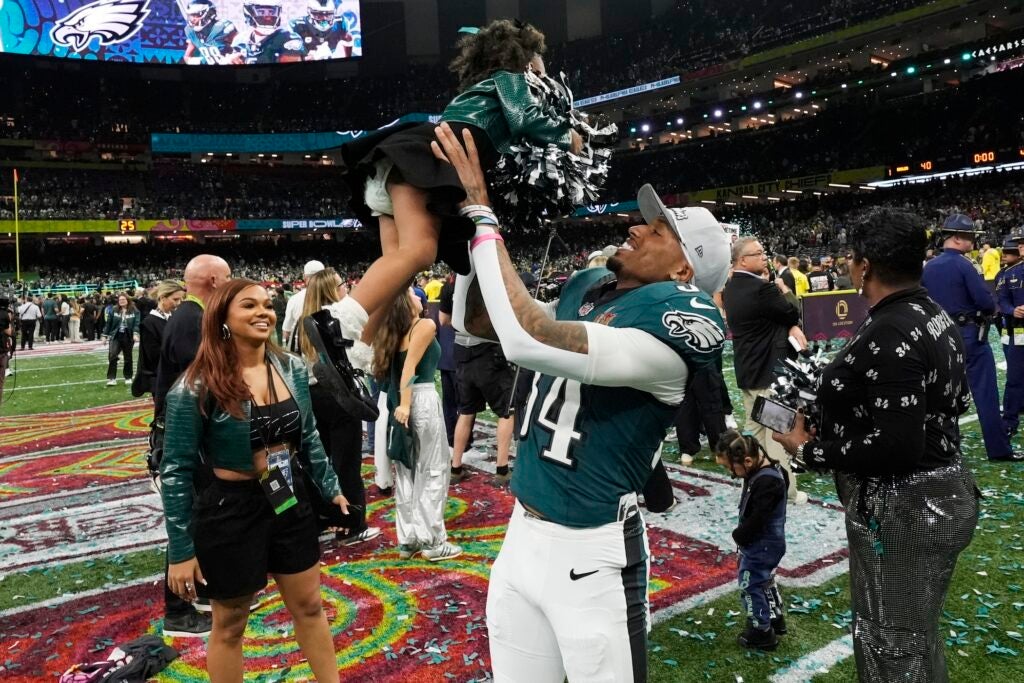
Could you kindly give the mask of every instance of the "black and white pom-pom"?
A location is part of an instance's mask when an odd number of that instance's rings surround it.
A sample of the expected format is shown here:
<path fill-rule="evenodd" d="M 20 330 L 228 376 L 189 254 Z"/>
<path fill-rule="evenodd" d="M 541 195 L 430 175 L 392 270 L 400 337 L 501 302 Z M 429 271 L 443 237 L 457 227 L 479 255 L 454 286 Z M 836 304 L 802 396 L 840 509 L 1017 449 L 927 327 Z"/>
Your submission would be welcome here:
<path fill-rule="evenodd" d="M 549 114 L 567 118 L 571 126 L 583 139 L 585 145 L 578 156 L 553 144 L 542 147 L 524 144 L 513 146 L 511 154 L 503 155 L 491 175 L 491 189 L 498 213 L 510 226 L 537 227 L 545 220 L 571 215 L 577 207 L 595 203 L 607 178 L 612 151 L 609 146 L 616 140 L 617 127 L 613 124 L 597 129 L 590 125 L 586 115 L 572 107 L 573 97 L 561 74 L 561 81 L 529 72 L 526 79 L 535 97 Z"/>

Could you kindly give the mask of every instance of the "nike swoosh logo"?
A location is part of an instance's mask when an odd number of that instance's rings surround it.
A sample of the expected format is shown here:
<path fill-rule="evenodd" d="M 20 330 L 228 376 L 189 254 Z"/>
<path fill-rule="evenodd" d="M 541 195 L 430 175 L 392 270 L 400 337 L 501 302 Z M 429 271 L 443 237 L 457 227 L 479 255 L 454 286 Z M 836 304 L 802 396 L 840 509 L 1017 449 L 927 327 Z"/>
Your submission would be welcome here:
<path fill-rule="evenodd" d="M 709 305 L 704 303 L 697 299 L 690 299 L 689 302 L 691 307 L 700 309 L 711 310 L 717 310 L 717 306 L 713 305 Z"/>
<path fill-rule="evenodd" d="M 581 573 L 579 574 L 575 573 L 574 569 L 570 569 L 570 578 L 573 582 L 597 573 L 599 570 L 594 570 L 589 572 Z"/>

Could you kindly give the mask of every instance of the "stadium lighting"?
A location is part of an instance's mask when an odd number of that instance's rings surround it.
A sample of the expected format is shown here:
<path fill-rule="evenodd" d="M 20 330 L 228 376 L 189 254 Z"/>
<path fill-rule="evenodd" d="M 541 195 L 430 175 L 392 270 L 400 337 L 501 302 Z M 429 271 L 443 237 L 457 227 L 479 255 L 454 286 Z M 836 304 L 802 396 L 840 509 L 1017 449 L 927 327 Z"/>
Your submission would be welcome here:
<path fill-rule="evenodd" d="M 949 58 L 945 58 L 943 62 L 943 63 L 947 65 L 951 63 L 951 59 Z"/>
<path fill-rule="evenodd" d="M 897 77 L 898 73 L 899 72 L 894 71 L 889 75 L 892 77 Z"/>
<path fill-rule="evenodd" d="M 967 52 L 964 52 L 961 57 L 962 61 L 969 61 L 971 58 L 971 53 Z"/>
<path fill-rule="evenodd" d="M 650 131 L 650 125 L 645 123 L 641 127 L 642 132 L 646 132 L 645 133 Z"/>
<path fill-rule="evenodd" d="M 844 188 L 850 188 L 850 184 L 836 183 L 829 183 L 828 185 L 829 187 Z"/>
<path fill-rule="evenodd" d="M 747 106 L 746 105 L 742 105 L 741 107 L 741 111 L 745 111 L 747 110 Z"/>
<path fill-rule="evenodd" d="M 717 118 L 721 118 L 724 112 L 720 109 L 715 109 L 713 113 L 716 119 Z"/>
<path fill-rule="evenodd" d="M 701 203 L 708 204 L 715 204 L 718 203 L 714 200 L 701 200 Z"/>
<path fill-rule="evenodd" d="M 916 67 L 914 66 L 908 66 L 905 71 L 909 75 L 916 73 Z"/>
<path fill-rule="evenodd" d="M 685 120 L 681 117 L 678 117 L 676 120 L 676 124 L 678 125 L 682 125 L 684 121 Z"/>
<path fill-rule="evenodd" d="M 257 154 L 258 158 L 264 158 L 265 155 L 262 153 Z"/>
<path fill-rule="evenodd" d="M 801 99 L 803 97 L 803 93 L 799 91 L 798 90 L 795 94 L 795 98 L 797 99 Z"/>
<path fill-rule="evenodd" d="M 760 110 L 763 104 L 759 101 L 754 101 L 752 107 L 756 110 Z"/>
<path fill-rule="evenodd" d="M 206 154 L 208 155 L 206 156 L 210 157 L 214 156 L 214 153 L 212 152 L 210 152 Z"/>
<path fill-rule="evenodd" d="M 631 127 L 630 129 L 630 133 L 633 134 L 637 133 L 636 132 L 636 128 L 635 127 Z"/>
<path fill-rule="evenodd" d="M 842 89 L 846 89 L 848 87 L 846 83 L 844 83 L 840 85 Z"/>
<path fill-rule="evenodd" d="M 751 199 L 755 200 L 759 198 L 755 195 L 741 195 L 742 198 L 747 199 Z"/>

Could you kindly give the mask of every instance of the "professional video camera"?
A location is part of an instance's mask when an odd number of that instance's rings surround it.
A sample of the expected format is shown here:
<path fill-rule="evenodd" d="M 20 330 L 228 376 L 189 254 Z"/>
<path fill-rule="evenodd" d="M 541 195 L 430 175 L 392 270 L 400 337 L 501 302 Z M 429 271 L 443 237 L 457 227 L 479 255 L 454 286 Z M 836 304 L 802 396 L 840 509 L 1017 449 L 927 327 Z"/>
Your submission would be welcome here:
<path fill-rule="evenodd" d="M 771 386 L 773 395 L 769 397 L 758 397 L 754 404 L 752 418 L 757 422 L 776 432 L 784 433 L 793 429 L 797 412 L 802 412 L 805 417 L 805 425 L 807 429 L 818 428 L 821 422 L 820 409 L 817 404 L 817 384 L 823 370 L 830 362 L 821 349 L 814 356 L 809 355 L 796 359 L 786 359 L 777 366 L 778 375 Z M 794 472 L 807 471 L 806 463 L 793 459 Z"/>

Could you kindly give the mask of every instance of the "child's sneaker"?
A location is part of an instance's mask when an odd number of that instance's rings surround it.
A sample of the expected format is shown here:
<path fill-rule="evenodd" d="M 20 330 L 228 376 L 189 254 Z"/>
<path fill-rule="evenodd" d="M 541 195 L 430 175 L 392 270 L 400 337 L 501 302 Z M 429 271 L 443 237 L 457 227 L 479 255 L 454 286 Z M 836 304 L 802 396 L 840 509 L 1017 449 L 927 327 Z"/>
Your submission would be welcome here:
<path fill-rule="evenodd" d="M 772 651 L 776 649 L 778 645 L 778 638 L 773 628 L 771 627 L 764 631 L 756 628 L 748 621 L 747 628 L 738 636 L 738 643 L 745 648 L 766 651 Z"/>

